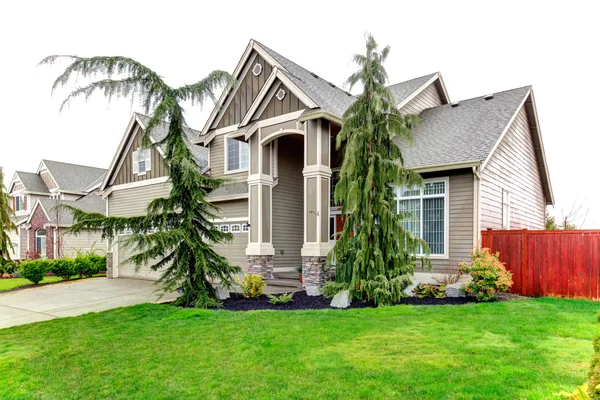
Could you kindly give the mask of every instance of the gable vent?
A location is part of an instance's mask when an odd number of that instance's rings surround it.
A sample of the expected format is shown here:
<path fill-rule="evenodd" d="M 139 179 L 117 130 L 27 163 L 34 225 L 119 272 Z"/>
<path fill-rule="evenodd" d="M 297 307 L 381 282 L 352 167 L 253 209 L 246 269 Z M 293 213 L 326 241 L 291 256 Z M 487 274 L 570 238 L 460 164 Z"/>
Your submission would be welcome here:
<path fill-rule="evenodd" d="M 331 83 L 333 82 L 328 82 L 329 85 L 334 88 L 336 87 L 335 84 Z"/>
<path fill-rule="evenodd" d="M 460 104 L 459 102 L 454 102 L 450 104 L 452 108 L 458 107 Z"/>
<path fill-rule="evenodd" d="M 256 76 L 260 75 L 262 71 L 262 65 L 260 63 L 256 63 L 253 68 L 252 71 L 253 75 Z"/>
<path fill-rule="evenodd" d="M 312 72 L 310 73 L 314 78 L 319 79 L 319 76 Z"/>
<path fill-rule="evenodd" d="M 281 89 L 280 88 L 276 95 L 276 98 L 281 101 L 282 101 L 286 94 L 285 90 Z"/>
<path fill-rule="evenodd" d="M 489 100 L 494 98 L 494 94 L 487 94 L 489 95 L 485 95 L 484 98 L 485 100 Z"/>

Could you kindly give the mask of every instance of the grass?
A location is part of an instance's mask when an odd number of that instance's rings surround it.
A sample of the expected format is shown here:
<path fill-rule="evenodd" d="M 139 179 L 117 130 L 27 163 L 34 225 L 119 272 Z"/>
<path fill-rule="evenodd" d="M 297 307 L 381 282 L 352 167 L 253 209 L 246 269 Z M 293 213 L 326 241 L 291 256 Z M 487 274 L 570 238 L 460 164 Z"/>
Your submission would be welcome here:
<path fill-rule="evenodd" d="M 386 399 L 548 399 L 561 390 L 570 390 L 584 382 L 592 353 L 591 339 L 600 331 L 595 323 L 595 316 L 600 304 L 588 301 L 552 299 L 531 300 L 457 306 L 400 306 L 376 309 L 302 311 L 279 312 L 275 311 L 239 312 L 195 310 L 148 304 L 0 330 L 0 399 L 184 399 L 193 398 L 322 399 L 353 398 Z"/>
<path fill-rule="evenodd" d="M 11 278 L 9 279 L 0 279 L 0 292 L 13 289 L 19 287 L 23 286 L 32 285 L 32 282 L 24 278 Z M 47 276 L 39 283 L 41 284 L 48 283 L 57 282 L 62 280 L 62 278 L 55 276 Z"/>

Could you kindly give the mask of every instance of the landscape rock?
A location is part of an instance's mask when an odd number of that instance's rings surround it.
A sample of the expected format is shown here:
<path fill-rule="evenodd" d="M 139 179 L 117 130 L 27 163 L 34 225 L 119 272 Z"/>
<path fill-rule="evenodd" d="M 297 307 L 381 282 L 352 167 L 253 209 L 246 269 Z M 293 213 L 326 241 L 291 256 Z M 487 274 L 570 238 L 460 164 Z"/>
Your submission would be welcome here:
<path fill-rule="evenodd" d="M 322 289 L 320 286 L 312 285 L 307 285 L 305 288 L 306 294 L 309 296 L 320 296 L 322 293 Z"/>
<path fill-rule="evenodd" d="M 230 293 L 229 289 L 225 288 L 224 287 L 219 285 L 220 286 L 216 286 L 216 295 L 219 300 L 223 300 L 231 298 L 230 297 Z"/>
<path fill-rule="evenodd" d="M 350 307 L 351 303 L 351 298 L 348 290 L 337 293 L 332 300 L 331 305 L 331 307 L 336 308 L 346 308 Z"/>
<path fill-rule="evenodd" d="M 419 282 L 415 281 L 413 283 L 404 290 L 405 295 L 406 295 L 409 297 L 414 297 L 415 293 L 414 295 L 413 290 L 415 289 L 417 285 L 418 287 Z"/>
<path fill-rule="evenodd" d="M 465 297 L 467 295 L 466 294 L 462 288 L 464 284 L 462 283 L 453 283 L 455 284 L 450 284 L 446 285 L 446 297 L 451 298 Z"/>

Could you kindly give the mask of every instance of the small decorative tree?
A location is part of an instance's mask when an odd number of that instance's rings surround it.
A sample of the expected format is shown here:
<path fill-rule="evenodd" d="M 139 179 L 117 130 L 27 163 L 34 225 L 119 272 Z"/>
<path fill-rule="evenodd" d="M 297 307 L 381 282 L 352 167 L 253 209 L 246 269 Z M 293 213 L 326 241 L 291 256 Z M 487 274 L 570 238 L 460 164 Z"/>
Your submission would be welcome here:
<path fill-rule="evenodd" d="M 375 40 L 369 34 L 366 44 L 366 54 L 353 56 L 360 69 L 347 80 L 350 88 L 360 82 L 363 86 L 363 92 L 344 114 L 341 129 L 336 142 L 337 149 L 345 147 L 339 182 L 335 188 L 335 201 L 342 205 L 342 212 L 345 216 L 343 230 L 327 260 L 330 264 L 335 255 L 336 263 L 336 282 L 327 283 L 324 291 L 329 294 L 348 289 L 353 298 L 371 298 L 379 304 L 390 304 L 405 296 L 404 291 L 411 282 L 417 260 L 415 255 L 421 245 L 427 250 L 427 245 L 404 230 L 401 221 L 409 215 L 398 215 L 393 197 L 394 186 L 423 184 L 419 174 L 404 168 L 401 150 L 394 141 L 398 138 L 412 139 L 411 124 L 419 119 L 415 116 L 404 116 L 397 110 L 395 101 L 386 86 L 387 76 L 383 64 L 389 53 L 389 46 L 378 52 Z"/>
<path fill-rule="evenodd" d="M 222 232 L 210 221 L 215 218 L 216 207 L 204 199 L 207 193 L 221 185 L 225 181 L 204 176 L 191 153 L 184 135 L 185 117 L 181 102 L 189 101 L 194 105 L 201 105 L 209 98 L 213 99 L 216 88 L 233 83 L 230 75 L 223 71 L 215 71 L 199 82 L 177 88 L 169 86 L 158 74 L 136 61 L 126 57 L 103 57 L 83 58 L 75 56 L 49 56 L 40 64 L 52 64 L 61 58 L 70 61 L 63 74 L 56 79 L 53 88 L 68 85 L 72 78 L 80 77 L 88 79 L 101 75 L 106 77 L 72 91 L 61 105 L 61 111 L 73 98 L 82 97 L 88 99 L 94 92 L 101 92 L 111 99 L 115 97 L 141 99 L 147 114 L 153 112 L 144 132 L 143 145 L 148 148 L 154 146 L 165 145 L 164 156 L 172 188 L 168 197 L 155 199 L 147 206 L 147 215 L 129 218 L 105 216 L 98 213 L 88 213 L 69 206 L 62 206 L 74 212 L 74 223 L 68 232 L 74 234 L 89 230 L 101 230 L 103 239 L 113 239 L 120 230 L 130 229 L 133 233 L 124 244 L 139 249 L 139 253 L 124 262 L 132 262 L 137 270 L 143 265 L 150 264 L 151 270 L 163 272 L 158 282 L 164 291 L 178 290 L 181 294 L 175 303 L 179 305 L 205 307 L 216 304 L 216 293 L 211 281 L 218 280 L 225 286 L 234 284 L 233 275 L 242 271 L 239 267 L 230 265 L 227 260 L 212 249 L 213 244 L 231 240 L 231 234 Z M 165 120 L 168 124 L 168 135 L 161 141 L 151 145 L 150 135 L 154 128 Z"/>
<path fill-rule="evenodd" d="M 9 234 L 12 232 L 18 232 L 15 224 L 11 217 L 14 216 L 14 211 L 12 207 L 12 199 L 7 190 L 4 184 L 4 176 L 2 168 L 0 166 L 0 276 L 4 273 L 8 273 L 12 270 L 13 264 L 10 253 L 14 250 Z"/>

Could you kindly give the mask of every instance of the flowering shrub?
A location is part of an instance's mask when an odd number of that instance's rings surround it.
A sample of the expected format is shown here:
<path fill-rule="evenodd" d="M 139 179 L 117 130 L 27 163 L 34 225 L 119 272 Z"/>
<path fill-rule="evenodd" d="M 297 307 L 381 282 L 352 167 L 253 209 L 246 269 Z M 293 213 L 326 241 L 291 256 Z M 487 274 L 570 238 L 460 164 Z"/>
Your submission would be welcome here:
<path fill-rule="evenodd" d="M 513 285 L 512 274 L 505 268 L 503 263 L 499 261 L 499 253 L 492 253 L 489 248 L 475 249 L 471 254 L 472 262 L 467 262 L 461 263 L 460 271 L 470 275 L 472 279 L 471 283 L 464 287 L 465 292 L 476 297 L 478 301 L 492 301 L 497 299 L 497 293 L 506 291 Z"/>
<path fill-rule="evenodd" d="M 257 274 L 245 274 L 243 281 L 239 282 L 243 292 L 243 296 L 247 298 L 254 298 L 259 297 L 262 293 L 266 285 L 262 276 Z"/>
<path fill-rule="evenodd" d="M 432 284 L 419 284 L 412 290 L 416 297 L 421 298 L 446 298 L 445 286 L 436 285 Z"/>

